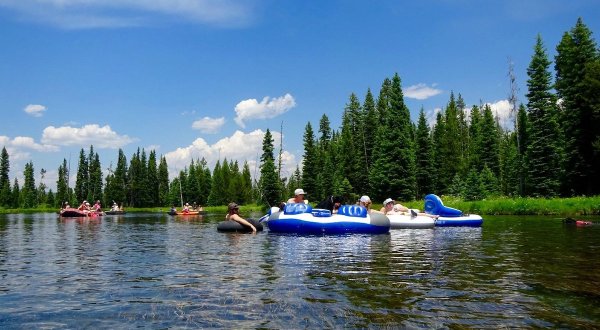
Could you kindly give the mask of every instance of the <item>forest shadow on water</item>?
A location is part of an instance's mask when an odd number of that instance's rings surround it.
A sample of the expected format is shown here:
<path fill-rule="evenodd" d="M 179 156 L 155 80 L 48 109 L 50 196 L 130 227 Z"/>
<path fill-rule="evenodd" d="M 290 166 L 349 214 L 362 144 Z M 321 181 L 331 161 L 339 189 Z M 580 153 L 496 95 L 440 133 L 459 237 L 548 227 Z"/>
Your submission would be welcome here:
<path fill-rule="evenodd" d="M 268 229 L 255 235 L 217 232 L 216 225 L 224 216 L 212 214 L 194 217 L 174 217 L 161 214 L 136 214 L 88 219 L 62 218 L 50 213 L 25 215 L 13 214 L 0 216 L 0 328 L 58 328 L 209 327 L 244 328 L 421 327 L 425 328 L 454 327 L 480 328 L 529 327 L 596 328 L 600 326 L 600 258 L 600 224 L 584 227 L 563 224 L 560 218 L 544 217 L 487 216 L 481 228 L 446 227 L 442 228 L 393 230 L 383 235 L 303 236 L 270 233 Z"/>

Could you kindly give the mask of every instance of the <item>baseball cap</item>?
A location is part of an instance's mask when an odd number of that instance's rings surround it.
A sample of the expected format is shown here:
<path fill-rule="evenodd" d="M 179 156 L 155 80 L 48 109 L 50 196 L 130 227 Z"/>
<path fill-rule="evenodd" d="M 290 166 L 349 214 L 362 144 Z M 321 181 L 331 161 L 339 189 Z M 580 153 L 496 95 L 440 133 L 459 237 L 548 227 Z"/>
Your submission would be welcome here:
<path fill-rule="evenodd" d="M 299 188 L 294 191 L 294 195 L 304 195 L 306 194 L 303 189 Z"/>
<path fill-rule="evenodd" d="M 370 197 L 365 195 L 360 198 L 360 202 L 366 203 L 371 202 L 370 198 L 368 198 Z"/>
<path fill-rule="evenodd" d="M 384 200 L 383 205 L 387 205 L 387 204 L 392 202 L 394 201 L 390 198 L 386 198 L 388 199 Z"/>

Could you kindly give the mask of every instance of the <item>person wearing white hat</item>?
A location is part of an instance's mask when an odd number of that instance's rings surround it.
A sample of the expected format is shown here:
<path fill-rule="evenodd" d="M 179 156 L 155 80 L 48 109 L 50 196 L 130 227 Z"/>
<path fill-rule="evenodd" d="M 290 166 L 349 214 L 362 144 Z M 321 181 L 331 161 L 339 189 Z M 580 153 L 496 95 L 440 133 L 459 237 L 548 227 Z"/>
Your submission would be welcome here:
<path fill-rule="evenodd" d="M 371 211 L 378 212 L 378 213 L 381 211 L 373 210 L 371 208 L 372 202 L 369 196 L 363 195 L 359 200 L 359 205 L 364 207 L 366 208 L 368 213 L 371 213 Z"/>
<path fill-rule="evenodd" d="M 301 188 L 299 188 L 294 191 L 294 197 L 289 199 L 287 202 L 288 203 L 303 203 L 308 204 L 308 200 L 307 200 L 304 198 L 306 194 L 304 190 Z"/>
<path fill-rule="evenodd" d="M 394 208 L 394 202 L 391 198 L 387 198 L 383 203 L 383 206 L 380 211 L 385 214 L 392 213 Z"/>
<path fill-rule="evenodd" d="M 390 214 L 409 214 L 413 217 L 418 215 L 423 216 L 427 216 L 435 219 L 439 216 L 433 215 L 421 212 L 415 209 L 410 209 L 405 206 L 401 204 L 396 204 L 391 198 L 387 198 L 383 203 L 383 208 L 382 206 L 381 212 L 387 215 Z"/>

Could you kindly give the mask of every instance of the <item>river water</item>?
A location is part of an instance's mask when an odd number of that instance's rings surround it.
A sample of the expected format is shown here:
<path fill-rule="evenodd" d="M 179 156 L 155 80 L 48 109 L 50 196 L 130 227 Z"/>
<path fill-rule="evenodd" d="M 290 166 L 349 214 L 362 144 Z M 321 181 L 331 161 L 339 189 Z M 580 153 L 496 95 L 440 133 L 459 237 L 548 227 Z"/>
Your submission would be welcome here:
<path fill-rule="evenodd" d="M 173 217 L 161 214 L 131 214 L 90 219 L 62 219 L 53 214 L 0 214 L 0 329 L 23 328 L 108 328 L 112 329 L 151 328 L 437 328 L 596 328 L 600 327 L 600 224 L 582 228 L 563 224 L 560 219 L 549 217 L 485 217 L 483 228 L 442 228 L 415 230 L 395 230 L 383 235 L 305 236 L 274 234 L 267 231 L 254 234 L 217 233 L 216 226 L 223 216 Z"/>

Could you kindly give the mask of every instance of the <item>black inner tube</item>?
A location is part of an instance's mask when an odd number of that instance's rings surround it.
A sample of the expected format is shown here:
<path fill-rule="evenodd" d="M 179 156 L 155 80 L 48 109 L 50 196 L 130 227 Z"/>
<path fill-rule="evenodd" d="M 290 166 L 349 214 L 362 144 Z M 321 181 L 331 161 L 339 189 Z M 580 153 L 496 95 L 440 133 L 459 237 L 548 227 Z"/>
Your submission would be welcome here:
<path fill-rule="evenodd" d="M 221 221 L 217 226 L 217 230 L 223 232 L 252 232 L 251 228 L 240 223 L 232 220 Z M 255 227 L 257 231 L 262 231 L 263 227 L 261 223 L 254 219 L 245 219 L 249 222 Z"/>

